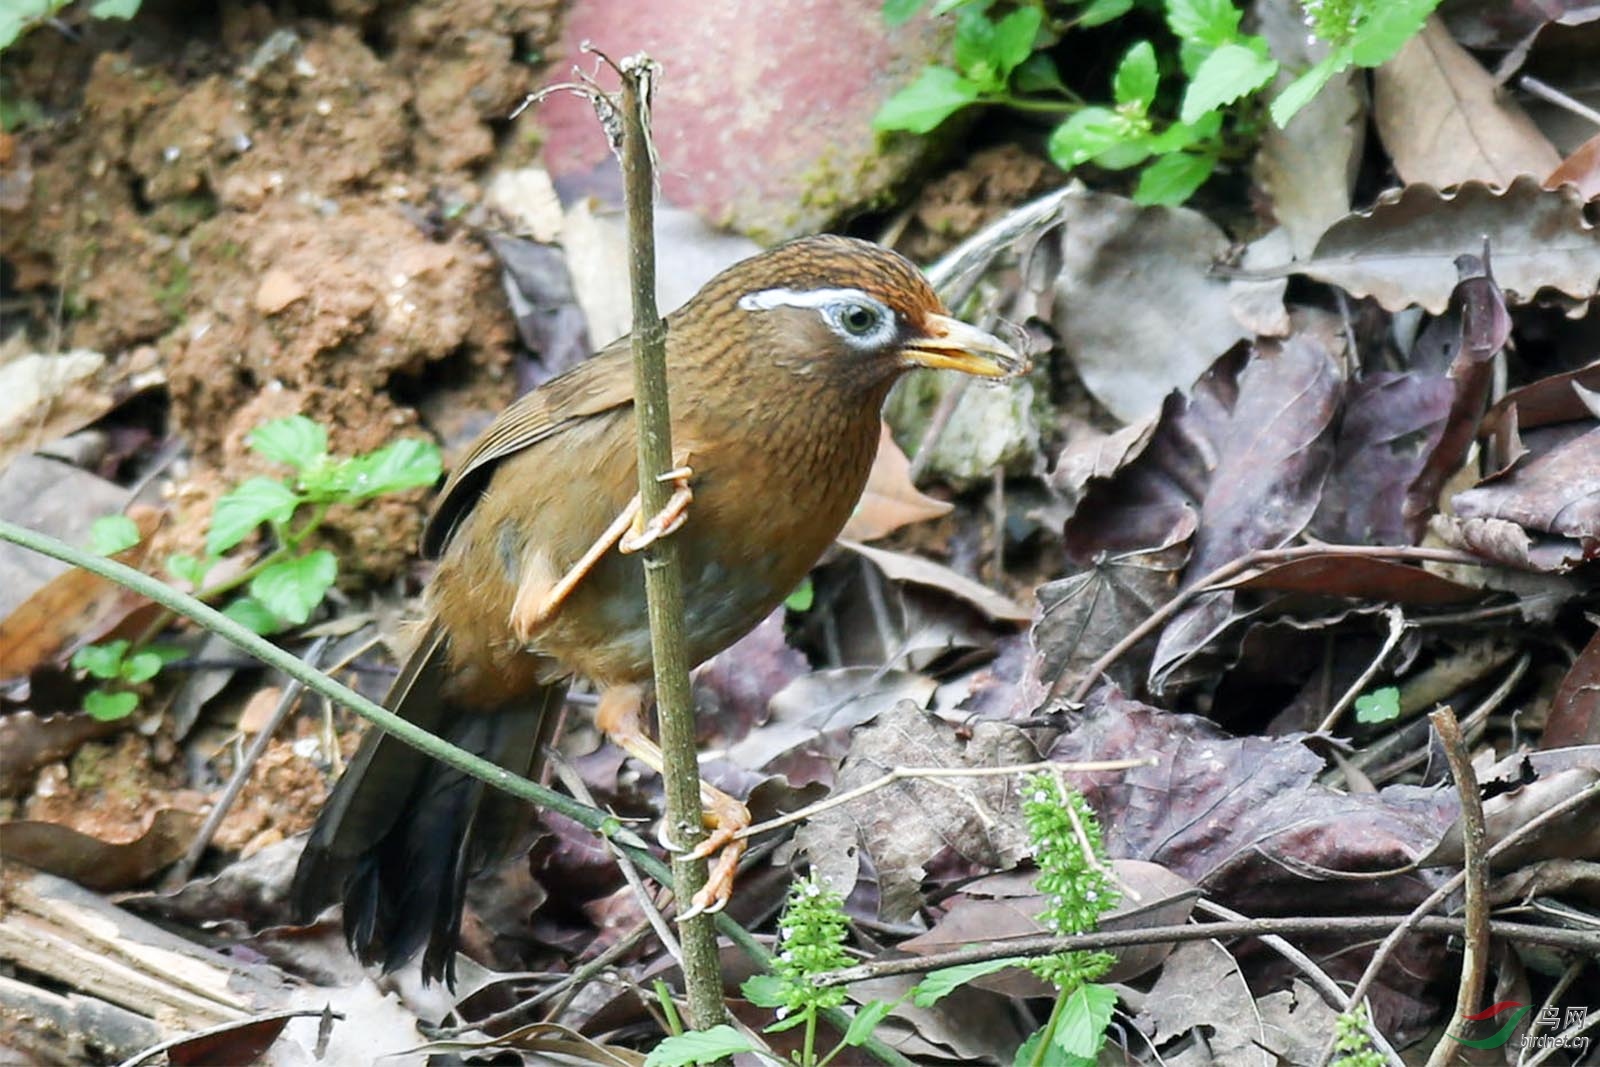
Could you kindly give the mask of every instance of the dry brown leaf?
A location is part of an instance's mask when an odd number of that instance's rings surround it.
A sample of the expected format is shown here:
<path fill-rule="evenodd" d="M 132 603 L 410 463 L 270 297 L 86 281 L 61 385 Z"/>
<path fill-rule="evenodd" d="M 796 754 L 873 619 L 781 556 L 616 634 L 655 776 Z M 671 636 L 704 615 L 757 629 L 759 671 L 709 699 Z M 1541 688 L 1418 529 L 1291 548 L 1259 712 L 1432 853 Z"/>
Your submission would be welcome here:
<path fill-rule="evenodd" d="M 0 623 L 0 649 L 5 650 L 0 667 L 0 678 L 24 677 L 42 665 L 64 657 L 77 648 L 103 638 L 136 611 L 150 604 L 144 597 L 106 579 L 76 568 L 63 571 L 37 589 Z M 164 513 L 149 506 L 135 506 L 127 512 L 139 529 L 140 543 L 113 557 L 119 561 L 136 567 L 148 552 L 149 539 L 160 523 Z"/>
<path fill-rule="evenodd" d="M 204 819 L 200 814 L 164 807 L 155 813 L 148 831 L 130 842 L 106 842 L 57 823 L 23 820 L 5 823 L 0 838 L 0 855 L 71 880 L 87 888 L 102 891 L 123 890 L 142 883 L 184 854 Z"/>
<path fill-rule="evenodd" d="M 840 545 L 866 558 L 874 564 L 891 580 L 934 588 L 964 601 L 995 620 L 1022 623 L 1031 621 L 1032 612 L 1008 597 L 943 565 L 922 557 L 868 546 L 841 539 Z"/>
<path fill-rule="evenodd" d="M 1555 188 L 1565 183 L 1574 185 L 1585 200 L 1600 198 L 1600 134 L 1596 134 L 1574 151 L 1551 172 L 1545 182 L 1547 188 Z"/>
<path fill-rule="evenodd" d="M 1546 191 L 1535 176 L 1523 175 L 1502 191 L 1475 180 L 1447 193 L 1425 183 L 1384 194 L 1371 210 L 1350 215 L 1329 229 L 1308 261 L 1284 265 L 1279 271 L 1305 274 L 1361 297 L 1371 296 L 1390 312 L 1415 304 L 1436 315 L 1443 313 L 1457 282 L 1456 258 L 1463 253 L 1480 253 L 1487 238 L 1496 280 L 1511 304 L 1527 303 L 1543 290 L 1554 290 L 1578 302 L 1590 300 L 1600 288 L 1600 232 L 1584 218 L 1584 204 L 1572 187 Z"/>
<path fill-rule="evenodd" d="M 893 439 L 887 423 L 882 425 L 878 451 L 861 499 L 839 536 L 846 541 L 870 541 L 884 537 L 906 525 L 941 517 L 952 510 L 953 505 L 930 497 L 919 491 L 911 481 L 909 460 Z"/>
<path fill-rule="evenodd" d="M 1427 183 L 1444 188 L 1474 179 L 1504 185 L 1523 174 L 1548 175 L 1560 162 L 1560 155 L 1518 105 L 1503 94 L 1490 73 L 1453 39 L 1436 16 L 1395 57 L 1378 69 L 1375 77 L 1374 116 L 1380 137 L 1405 183 Z"/>

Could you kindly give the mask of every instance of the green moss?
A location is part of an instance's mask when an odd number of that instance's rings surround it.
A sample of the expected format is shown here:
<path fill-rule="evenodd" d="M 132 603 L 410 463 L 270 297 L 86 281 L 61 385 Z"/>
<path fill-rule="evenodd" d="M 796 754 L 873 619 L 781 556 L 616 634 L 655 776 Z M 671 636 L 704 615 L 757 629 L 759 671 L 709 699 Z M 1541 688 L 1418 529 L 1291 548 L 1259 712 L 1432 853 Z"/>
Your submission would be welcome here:
<path fill-rule="evenodd" d="M 174 257 L 174 267 L 167 283 L 155 291 L 156 299 L 164 314 L 173 319 L 182 321 L 184 315 L 185 301 L 191 287 L 191 272 L 189 263 Z"/>

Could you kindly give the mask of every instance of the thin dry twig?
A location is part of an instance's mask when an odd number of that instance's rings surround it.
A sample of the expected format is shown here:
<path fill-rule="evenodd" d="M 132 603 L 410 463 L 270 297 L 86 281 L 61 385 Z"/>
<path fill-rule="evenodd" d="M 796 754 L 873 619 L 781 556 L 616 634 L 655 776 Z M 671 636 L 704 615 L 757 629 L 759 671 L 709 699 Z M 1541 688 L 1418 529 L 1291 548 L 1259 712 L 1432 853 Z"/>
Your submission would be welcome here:
<path fill-rule="evenodd" d="M 1086 934 L 1013 938 L 947 952 L 888 959 L 836 971 L 815 979 L 819 985 L 832 986 L 897 975 L 923 973 L 950 967 L 1013 957 L 1028 957 L 1065 952 L 1239 937 L 1286 936 L 1306 934 L 1335 935 L 1366 935 L 1394 929 L 1412 921 L 1408 929 L 1431 934 L 1460 935 L 1465 928 L 1464 920 L 1441 916 L 1386 916 L 1276 917 L 1242 921 L 1156 926 L 1139 929 L 1101 930 Z M 1590 953 L 1600 952 L 1600 933 L 1523 923 L 1492 921 L 1492 934 L 1518 941 Z"/>
<path fill-rule="evenodd" d="M 608 835 L 601 835 L 601 839 L 617 861 L 620 870 L 635 896 L 646 921 L 661 941 L 664 948 L 681 967 L 683 962 L 682 947 L 650 893 L 631 858 Z M 576 799 L 591 806 L 597 806 L 586 784 L 571 765 L 557 754 L 550 753 L 550 764 L 563 784 Z"/>
<path fill-rule="evenodd" d="M 1277 952 L 1292 965 L 1296 967 L 1329 1006 L 1339 1013 L 1350 1012 L 1353 1006 L 1336 982 L 1308 956 L 1281 936 L 1270 933 L 1259 938 L 1263 945 Z M 1369 1018 L 1364 1029 L 1374 1046 L 1384 1055 L 1392 1067 L 1403 1067 L 1403 1060 Z M 1228 921 L 1249 922 L 1248 918 L 1242 914 L 1202 897 L 1196 901 L 1196 909 Z"/>
<path fill-rule="evenodd" d="M 898 767 L 869 783 L 828 797 L 813 804 L 744 829 L 734 836 L 740 839 L 758 836 L 813 817 L 824 812 L 851 802 L 899 781 L 918 779 L 975 778 L 1056 771 L 1078 773 L 1126 770 L 1142 766 L 1155 766 L 1158 762 L 1153 756 L 1149 758 L 1068 763 L 1054 763 L 1048 760 L 1027 764 L 992 767 Z"/>
<path fill-rule="evenodd" d="M 1445 706 L 1431 713 L 1430 719 L 1442 742 L 1460 800 L 1463 835 L 1465 888 L 1463 970 L 1459 985 L 1454 1018 L 1461 1018 L 1475 1011 L 1486 978 L 1489 948 L 1489 866 L 1484 855 L 1487 833 L 1477 778 L 1459 725 L 1452 711 Z M 1432 1050 L 1426 1067 L 1445 1067 L 1455 1059 L 1461 1047 L 1455 1036 L 1446 1030 Z"/>
<path fill-rule="evenodd" d="M 183 857 L 175 864 L 165 879 L 167 885 L 176 888 L 189 880 L 196 866 L 216 834 L 227 814 L 242 792 L 254 769 L 280 727 L 297 704 L 304 689 L 304 683 L 291 678 L 269 720 L 257 734 L 243 755 L 222 794 L 207 816 Z M 310 667 L 315 668 L 330 638 L 320 636 L 308 648 L 303 658 Z"/>
<path fill-rule="evenodd" d="M 1200 595 L 1217 590 L 1251 569 L 1304 559 L 1328 556 L 1392 559 L 1449 563 L 1463 565 L 1489 566 L 1482 558 L 1457 550 L 1410 546 L 1379 546 L 1318 544 L 1252 551 L 1214 569 L 1197 582 L 1176 594 L 1089 666 L 1068 699 L 1080 704 L 1113 664 Z M 1052 687 L 1050 698 L 1056 698 L 1069 676 L 1063 673 Z"/>
<path fill-rule="evenodd" d="M 1406 622 L 1402 609 L 1396 605 L 1391 605 L 1386 611 L 1389 623 L 1389 632 L 1380 650 L 1363 672 L 1329 711 L 1318 728 L 1318 732 L 1325 733 L 1331 732 L 1340 717 L 1349 706 L 1354 703 L 1381 669 L 1390 654 L 1398 644 L 1406 629 Z"/>
<path fill-rule="evenodd" d="M 1461 887 L 1468 877 L 1464 869 L 1448 879 L 1414 908 L 1405 919 L 1393 928 L 1379 945 L 1351 994 L 1352 1001 L 1359 1002 L 1363 999 L 1400 940 L 1409 932 L 1424 930 L 1423 920 L 1429 912 Z M 1491 861 L 1539 829 L 1594 800 L 1600 793 L 1600 783 L 1593 784 L 1543 812 L 1511 831 L 1485 854 L 1485 862 Z M 1600 935 L 1587 935 L 1581 949 L 1593 953 L 1600 952 Z M 1330 1042 L 1319 1061 L 1319 1067 L 1327 1064 L 1334 1050 Z M 1491 922 L 1491 933 L 1500 933 L 1502 924 Z M 1465 931 L 1464 920 L 1456 923 L 1457 931 Z"/>

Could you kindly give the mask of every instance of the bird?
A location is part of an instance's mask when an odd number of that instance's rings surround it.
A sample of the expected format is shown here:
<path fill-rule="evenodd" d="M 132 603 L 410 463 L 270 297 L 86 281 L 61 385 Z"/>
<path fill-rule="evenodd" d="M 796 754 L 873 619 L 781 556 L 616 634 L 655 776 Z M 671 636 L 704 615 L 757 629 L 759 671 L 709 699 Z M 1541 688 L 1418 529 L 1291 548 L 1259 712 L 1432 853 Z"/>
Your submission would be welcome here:
<path fill-rule="evenodd" d="M 881 408 L 894 381 L 914 367 L 949 369 L 987 378 L 1013 377 L 1028 366 L 1009 344 L 951 316 L 923 274 L 899 253 L 859 239 L 820 234 L 784 242 L 726 268 L 665 319 L 668 396 L 675 468 L 670 503 L 656 516 L 639 515 L 630 338 L 626 336 L 515 401 L 488 426 L 448 477 L 424 530 L 420 551 L 438 562 L 425 591 L 420 636 L 384 701 L 398 715 L 518 774 L 536 776 L 572 679 L 585 677 L 597 690 L 596 725 L 624 751 L 659 772 L 662 756 L 644 728 L 653 671 L 640 548 L 665 535 L 677 539 L 685 599 L 684 633 L 691 663 L 703 662 L 751 630 L 787 597 L 840 533 L 864 488 L 879 443 Z M 303 924 L 340 901 L 346 941 L 359 960 L 392 972 L 421 954 L 423 980 L 451 983 L 468 878 L 510 858 L 530 815 L 524 803 L 372 729 L 333 788 L 308 836 L 289 892 L 292 909 Z M 728 900 L 749 816 L 741 802 L 701 782 L 709 836 L 695 853 L 717 859 L 691 910 L 715 910 Z"/>

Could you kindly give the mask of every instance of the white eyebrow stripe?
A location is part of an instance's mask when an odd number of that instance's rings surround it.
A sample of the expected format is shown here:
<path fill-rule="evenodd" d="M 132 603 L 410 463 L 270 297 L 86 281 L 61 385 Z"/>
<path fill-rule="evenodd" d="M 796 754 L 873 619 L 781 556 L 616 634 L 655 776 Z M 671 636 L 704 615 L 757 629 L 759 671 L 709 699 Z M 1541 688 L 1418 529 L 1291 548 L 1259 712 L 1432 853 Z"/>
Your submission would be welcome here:
<path fill-rule="evenodd" d="M 779 307 L 820 308 L 836 302 L 852 300 L 875 306 L 881 306 L 881 302 L 867 295 L 864 291 L 853 288 L 827 288 L 808 290 L 797 290 L 785 288 L 775 288 L 748 293 L 738 299 L 738 305 L 741 309 L 753 311 L 770 310 Z"/>

